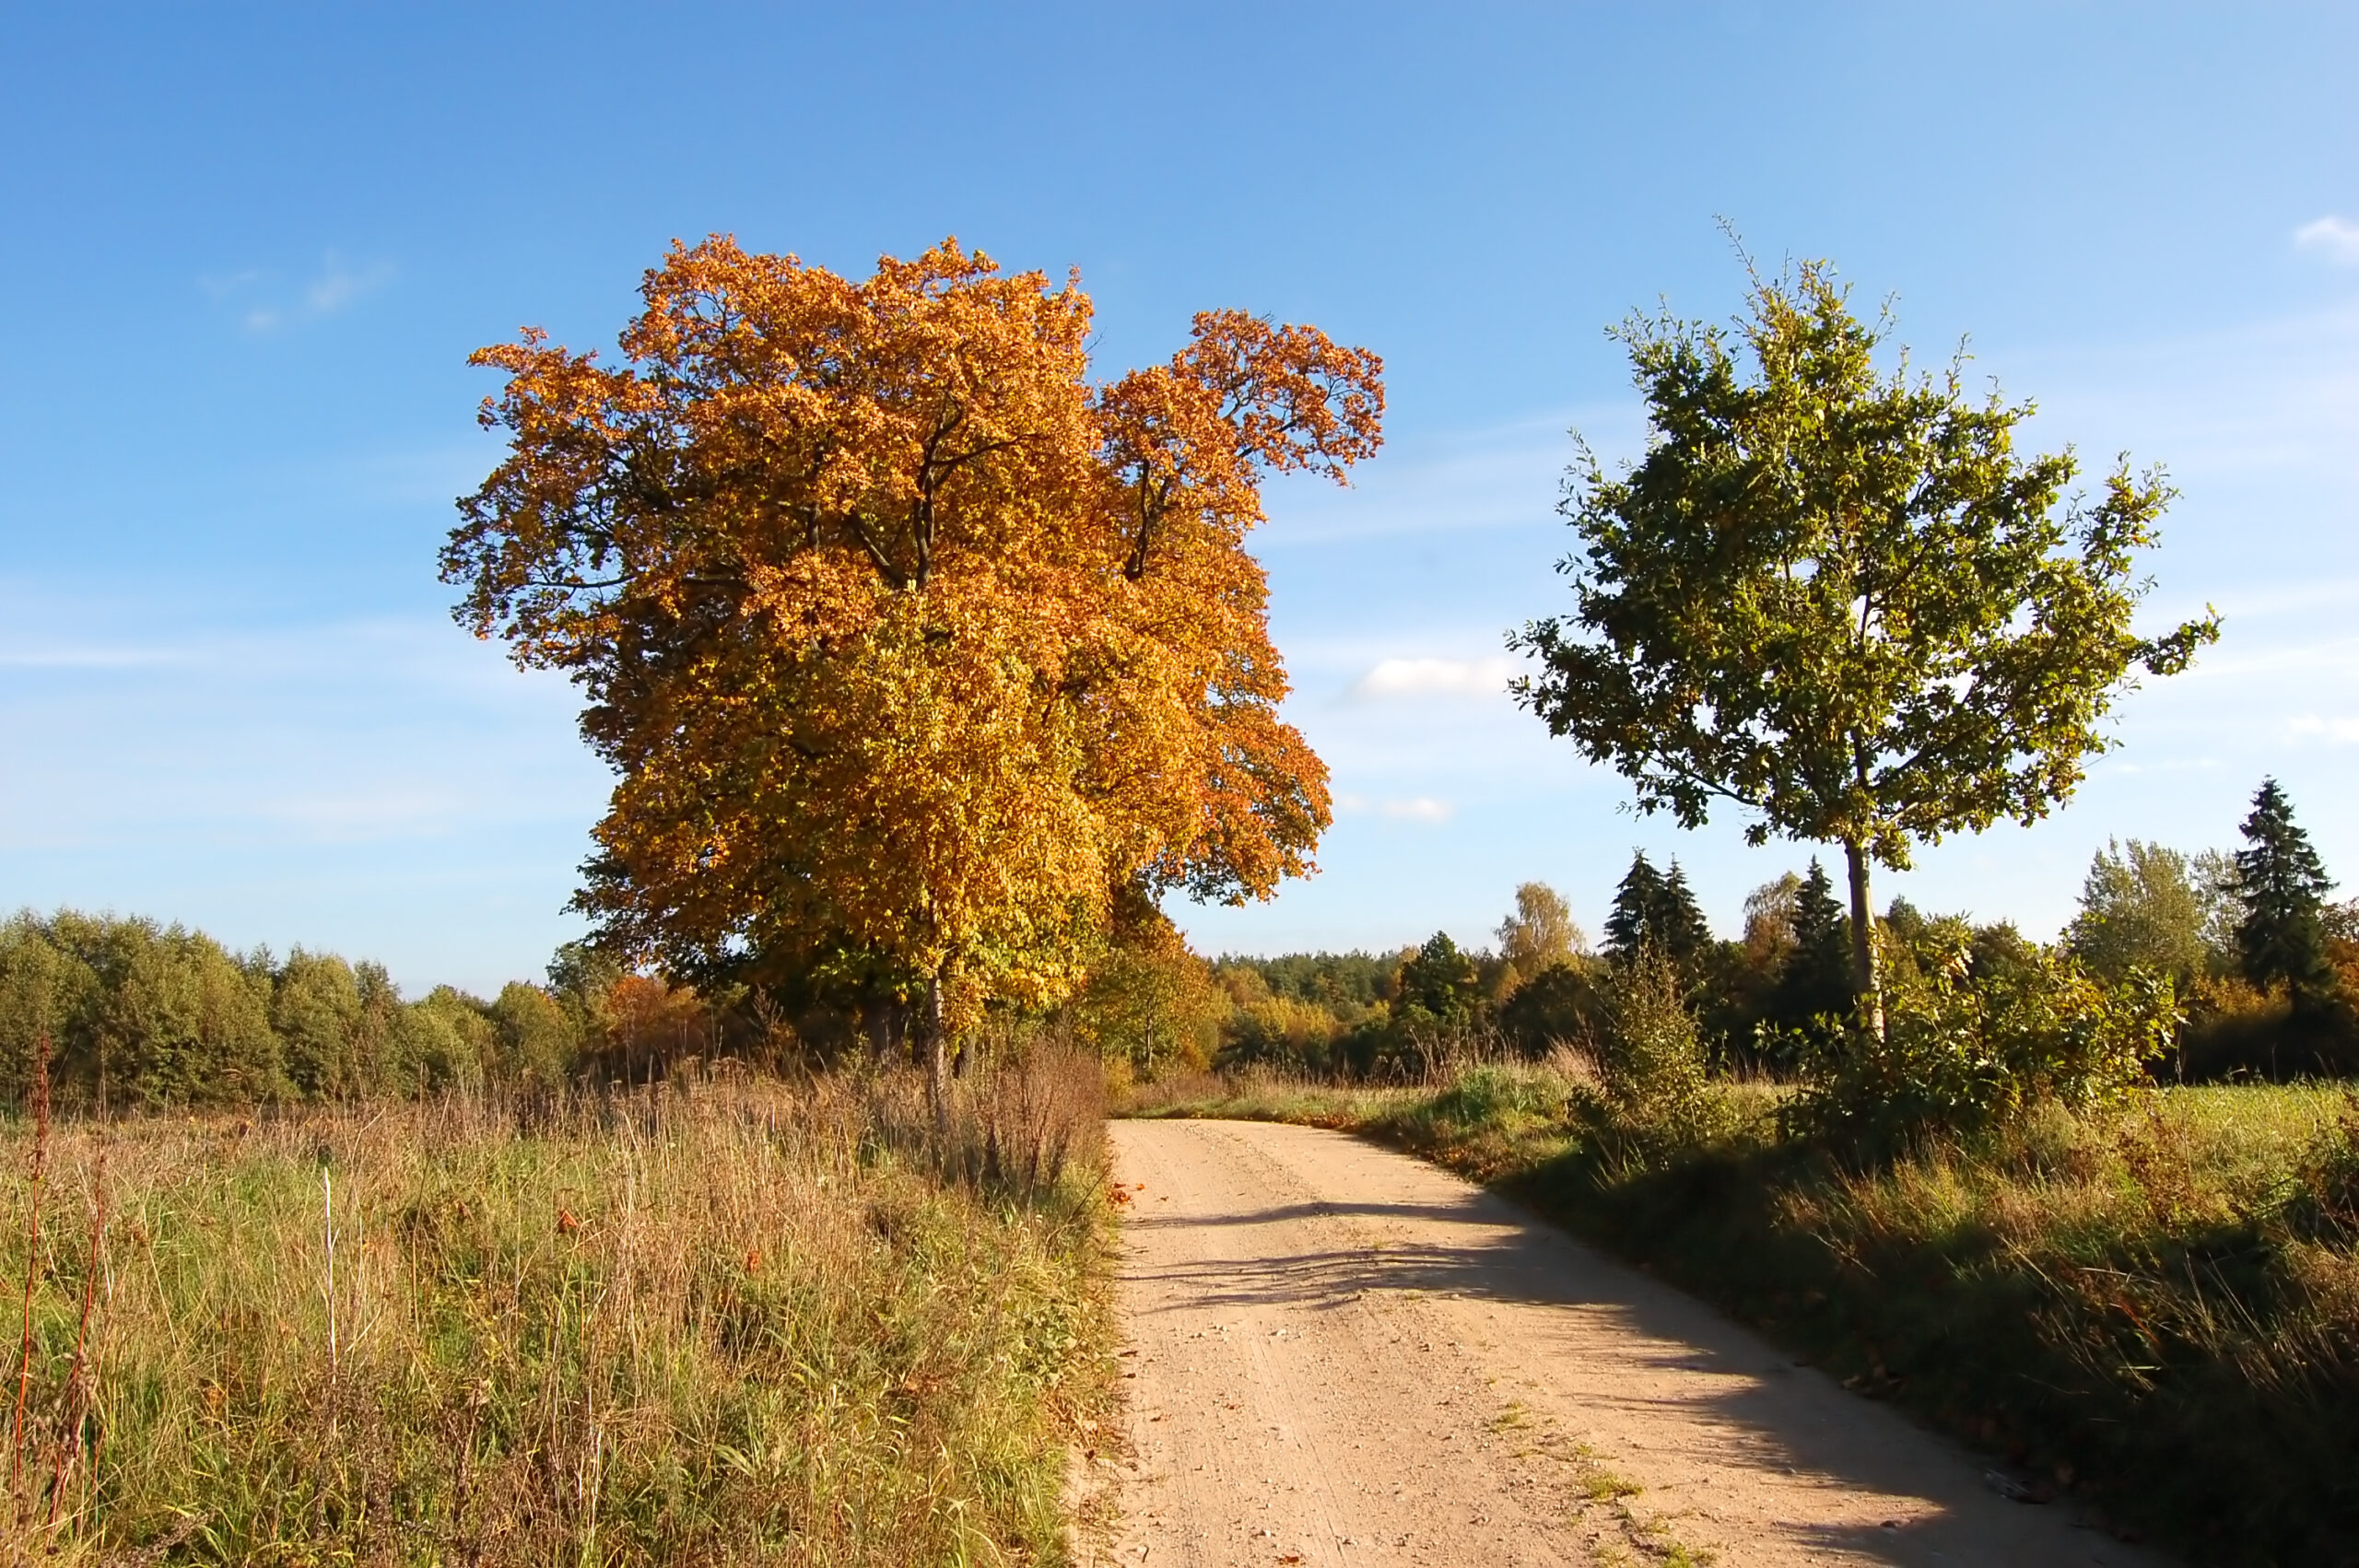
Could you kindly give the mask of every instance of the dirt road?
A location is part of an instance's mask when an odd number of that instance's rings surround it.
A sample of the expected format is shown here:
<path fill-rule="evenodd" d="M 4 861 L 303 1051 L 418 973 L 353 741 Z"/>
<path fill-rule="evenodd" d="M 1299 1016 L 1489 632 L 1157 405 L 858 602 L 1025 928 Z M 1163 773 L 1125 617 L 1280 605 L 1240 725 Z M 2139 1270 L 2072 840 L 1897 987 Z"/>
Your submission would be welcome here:
<path fill-rule="evenodd" d="M 1098 1562 L 1174 1568 L 1239 1564 L 1537 1564 L 1661 1561 L 1709 1551 L 1723 1568 L 1796 1564 L 1989 1565 L 1993 1568 L 2161 1568 L 2161 1559 L 2073 1523 L 2065 1508 L 2006 1502 L 1972 1457 L 1790 1359 L 1697 1303 L 1605 1259 L 1445 1172 L 1341 1134 L 1276 1125 L 1158 1120 L 1113 1126 L 1117 1179 L 1134 1185 L 1121 1281 L 1129 1450 L 1113 1488 L 1120 1517 L 1089 1550 Z"/>

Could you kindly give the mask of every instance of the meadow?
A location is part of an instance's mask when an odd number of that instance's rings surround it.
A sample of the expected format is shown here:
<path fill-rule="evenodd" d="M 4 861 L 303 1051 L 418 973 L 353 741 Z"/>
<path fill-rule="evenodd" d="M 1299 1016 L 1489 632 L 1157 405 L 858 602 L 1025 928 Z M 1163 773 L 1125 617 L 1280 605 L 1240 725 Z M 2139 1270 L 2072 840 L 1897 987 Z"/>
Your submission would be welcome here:
<path fill-rule="evenodd" d="M 1260 1117 L 1351 1129 L 1445 1164 L 1724 1308 L 1870 1398 L 1894 1400 L 1986 1453 L 2014 1487 L 2212 1563 L 2359 1563 L 2359 1095 L 2323 1083 L 2177 1085 L 2172 998 L 2140 977 L 2100 984 L 2069 956 L 1895 908 L 1889 1038 L 1776 1024 L 1811 946 L 1797 941 L 1719 944 L 1682 969 L 1643 943 L 1625 957 L 1566 956 L 1562 902 L 1532 883 L 1493 955 L 1452 947 L 1206 964 L 1177 946 L 1113 952 L 1060 1010 L 992 1014 L 938 1111 L 905 1048 L 869 1042 L 852 1015 L 795 1014 L 558 954 L 547 986 L 404 1000 L 375 967 L 314 954 L 243 954 L 153 922 L 21 916 L 0 933 L 0 1077 L 15 1104 L 0 1137 L 0 1284 L 20 1316 L 0 1533 L 21 1562 L 1048 1563 L 1069 1555 L 1068 1456 L 1093 1447 L 1111 1400 L 1106 1091 L 1122 1114 Z M 1749 1036 L 1726 1021 L 1765 997 Z"/>
<path fill-rule="evenodd" d="M 1502 1190 L 1592 1241 L 1711 1301 L 1868 1397 L 1894 1400 L 1989 1456 L 2029 1501 L 2068 1503 L 2129 1537 L 2155 1539 L 2202 1562 L 2340 1564 L 2359 1562 L 2359 1094 L 2330 1085 L 2160 1087 L 2077 1115 L 2052 1105 L 1980 1137 L 1934 1137 L 1877 1160 L 1839 1158 L 1822 1141 L 1780 1136 L 1778 1112 L 1792 1091 L 1765 1082 L 1715 1081 L 1691 1141 L 1633 1139 L 1605 1110 L 1590 1059 L 1563 1050 L 1544 1063 L 1460 1061 L 1414 1085 L 1356 1086 L 1262 1071 L 1169 1081 L 1132 1094 L 1128 1114 L 1264 1117 L 1349 1129 L 1428 1157 Z"/>
<path fill-rule="evenodd" d="M 38 1106 L 0 1133 L 0 1275 L 22 1319 L 1 1528 L 18 1561 L 261 1563 L 1038 1562 L 1063 1560 L 1065 1455 L 1105 1402 L 1109 1312 L 1097 1283 L 1106 1215 L 1097 1065 L 1050 1051 L 961 1080 L 944 1121 L 907 1071 L 857 1071 L 791 1081 L 681 1070 L 651 1090 L 498 1094 L 50 1122 Z"/>

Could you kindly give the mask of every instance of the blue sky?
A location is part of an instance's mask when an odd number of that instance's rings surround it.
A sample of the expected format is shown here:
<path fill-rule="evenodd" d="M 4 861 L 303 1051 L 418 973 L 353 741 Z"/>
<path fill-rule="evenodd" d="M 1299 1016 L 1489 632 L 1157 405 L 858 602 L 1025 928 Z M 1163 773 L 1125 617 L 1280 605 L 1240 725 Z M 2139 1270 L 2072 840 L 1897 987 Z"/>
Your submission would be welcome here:
<path fill-rule="evenodd" d="M 1691 835 L 1623 813 L 1619 781 L 1582 766 L 1502 697 L 1504 628 L 1564 605 L 1553 508 L 1573 425 L 1612 455 L 1643 434 L 1608 323 L 1661 298 L 1691 317 L 1734 312 L 1743 278 L 1713 221 L 1725 215 L 1761 256 L 1829 255 L 1870 300 L 1896 293 L 1903 339 L 1936 358 L 1970 333 L 1978 369 L 2041 404 L 2036 439 L 2167 464 L 2183 492 L 2154 559 L 2156 622 L 2216 603 L 2227 634 L 2196 673 L 2131 697 L 2078 801 L 2045 824 L 1944 844 L 1886 889 L 2048 934 L 2068 918 L 2088 855 L 2111 834 L 2226 845 L 2260 776 L 2280 776 L 2330 865 L 2359 883 L 2359 11 L 2346 6 L 1324 6 L 12 7 L 1 19 L 0 289 L 9 344 L 0 427 L 0 906 L 111 907 L 191 922 L 229 940 L 381 956 L 408 987 L 532 977 L 575 926 L 560 913 L 607 781 L 574 739 L 569 689 L 517 673 L 449 623 L 432 554 L 495 451 L 472 420 L 490 380 L 463 357 L 529 322 L 576 345 L 610 345 L 666 241 L 719 230 L 852 273 L 952 233 L 1016 265 L 1083 270 L 1107 373 L 1169 353 L 1195 309 L 1233 305 L 1315 323 L 1388 358 L 1391 439 L 1352 489 L 1282 486 L 1262 543 L 1301 724 L 1332 765 L 1342 808 L 1318 877 L 1248 911 L 1175 909 L 1204 950 L 1397 945 L 1441 928 L 1478 942 L 1525 878 L 1553 882 L 1593 929 L 1633 847 L 1680 856 L 1724 930 L 1747 888 L 1807 857 L 1802 847 L 1744 850 L 1734 817 Z"/>

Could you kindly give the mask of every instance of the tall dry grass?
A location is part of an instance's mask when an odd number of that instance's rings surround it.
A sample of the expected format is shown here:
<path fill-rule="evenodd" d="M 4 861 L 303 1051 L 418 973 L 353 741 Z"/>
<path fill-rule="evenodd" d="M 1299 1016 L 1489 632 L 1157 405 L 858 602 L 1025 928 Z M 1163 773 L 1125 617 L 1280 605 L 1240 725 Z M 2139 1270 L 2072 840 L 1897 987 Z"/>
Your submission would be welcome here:
<path fill-rule="evenodd" d="M 1043 1055 L 959 1085 L 946 1137 L 910 1079 L 711 1080 L 611 1097 L 508 1105 L 478 1098 L 294 1115 L 15 1127 L 0 1143 L 0 1200 L 18 1221 L 0 1247 L 0 1280 L 29 1282 L 22 1396 L 0 1529 L 19 1560 L 241 1562 L 1031 1562 L 1060 1555 L 1062 1445 L 1101 1388 L 1105 1317 L 1092 1283 L 1103 1218 L 1097 1064 Z"/>

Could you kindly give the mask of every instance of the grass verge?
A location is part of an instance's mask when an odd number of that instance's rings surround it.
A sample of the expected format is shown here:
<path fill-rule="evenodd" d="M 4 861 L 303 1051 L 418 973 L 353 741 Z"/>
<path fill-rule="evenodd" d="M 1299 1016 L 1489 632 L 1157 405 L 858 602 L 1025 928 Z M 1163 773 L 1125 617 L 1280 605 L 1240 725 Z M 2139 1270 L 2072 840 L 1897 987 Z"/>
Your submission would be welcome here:
<path fill-rule="evenodd" d="M 2125 1110 L 2079 1118 L 2053 1111 L 1982 1143 L 1937 1145 L 1874 1168 L 1851 1168 L 1774 1134 L 1775 1090 L 1721 1083 L 1726 1134 L 1707 1145 L 1638 1158 L 1580 1116 L 1578 1081 L 1549 1068 L 1477 1066 L 1425 1089 L 1356 1089 L 1271 1079 L 1203 1080 L 1162 1089 L 1130 1114 L 1242 1117 L 1310 1123 L 1367 1133 L 1488 1184 L 1766 1331 L 1868 1397 L 1887 1398 L 2022 1469 L 2037 1495 L 2071 1497 L 2125 1534 L 2152 1536 L 2205 1562 L 2359 1564 L 2359 1101 L 2337 1089 L 2241 1086 L 2157 1091 Z"/>
<path fill-rule="evenodd" d="M 167 1119 L 13 1129 L 1 1152 L 14 1230 L 0 1245 L 0 1274 L 29 1325 L 0 1535 L 64 1562 L 1027 1563 L 1062 1560 L 1064 1447 L 1105 1399 L 1109 1318 L 1097 1284 L 1105 1231 L 1096 1064 L 1046 1061 L 967 1085 L 946 1137 L 906 1079 L 710 1082 L 628 1097 L 521 1107 L 458 1101 L 267 1118 Z"/>

